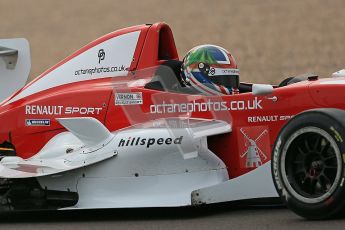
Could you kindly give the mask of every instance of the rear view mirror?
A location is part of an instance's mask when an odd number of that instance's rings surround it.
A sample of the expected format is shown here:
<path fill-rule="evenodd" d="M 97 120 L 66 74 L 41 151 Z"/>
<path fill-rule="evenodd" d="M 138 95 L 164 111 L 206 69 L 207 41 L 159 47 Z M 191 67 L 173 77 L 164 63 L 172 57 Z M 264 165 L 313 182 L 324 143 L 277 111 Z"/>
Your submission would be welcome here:
<path fill-rule="evenodd" d="M 29 42 L 23 38 L 16 38 L 12 39 L 0 39 L 0 102 L 1 102 L 15 92 L 23 87 L 26 83 L 30 72 L 31 66 L 31 62 Z"/>
<path fill-rule="evenodd" d="M 4 60 L 6 64 L 6 68 L 9 69 L 14 69 L 16 65 L 18 57 L 18 50 L 13 49 L 5 47 L 0 46 L 0 58 Z"/>
<path fill-rule="evenodd" d="M 332 74 L 332 77 L 345 77 L 345 69 L 341 69 L 343 70 L 340 70 Z"/>
<path fill-rule="evenodd" d="M 252 87 L 252 93 L 257 96 L 262 95 L 268 95 L 272 93 L 273 91 L 273 87 L 272 85 L 264 84 L 253 84 Z"/>

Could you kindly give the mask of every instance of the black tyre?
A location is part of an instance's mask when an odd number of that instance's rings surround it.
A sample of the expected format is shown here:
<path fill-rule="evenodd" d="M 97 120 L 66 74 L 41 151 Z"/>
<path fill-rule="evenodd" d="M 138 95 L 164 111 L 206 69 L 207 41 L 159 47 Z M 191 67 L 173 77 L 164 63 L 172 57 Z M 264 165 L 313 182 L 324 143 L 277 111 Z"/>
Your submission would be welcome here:
<path fill-rule="evenodd" d="M 323 219 L 335 217 L 342 212 L 345 205 L 344 163 L 345 159 L 345 112 L 337 109 L 318 109 L 304 112 L 291 119 L 284 127 L 279 134 L 273 149 L 272 162 L 272 170 L 273 180 L 277 191 L 289 208 L 300 216 L 310 219 Z"/>

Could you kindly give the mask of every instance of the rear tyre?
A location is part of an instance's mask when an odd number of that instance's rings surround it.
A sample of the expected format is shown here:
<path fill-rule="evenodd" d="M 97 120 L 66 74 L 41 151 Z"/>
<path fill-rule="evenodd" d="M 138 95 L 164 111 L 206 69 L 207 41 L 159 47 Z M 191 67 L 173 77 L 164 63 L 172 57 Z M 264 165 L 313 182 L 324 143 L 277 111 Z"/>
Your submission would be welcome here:
<path fill-rule="evenodd" d="M 273 150 L 272 163 L 272 170 L 273 180 L 278 193 L 290 209 L 301 216 L 310 219 L 323 219 L 336 217 L 341 212 L 345 205 L 344 163 L 345 157 L 345 111 L 334 109 L 319 109 L 304 112 L 296 116 L 287 123 L 281 131 L 277 139 Z"/>
<path fill-rule="evenodd" d="M 278 85 L 278 87 L 282 87 L 292 84 L 305 80 L 297 77 L 289 77 L 285 79 Z"/>

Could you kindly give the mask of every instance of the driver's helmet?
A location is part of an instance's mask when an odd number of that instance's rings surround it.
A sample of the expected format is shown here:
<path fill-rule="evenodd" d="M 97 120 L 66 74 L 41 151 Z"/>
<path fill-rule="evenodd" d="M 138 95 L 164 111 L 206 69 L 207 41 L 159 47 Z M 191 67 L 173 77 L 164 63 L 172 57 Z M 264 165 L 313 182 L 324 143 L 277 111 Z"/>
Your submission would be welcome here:
<path fill-rule="evenodd" d="M 233 56 L 225 49 L 221 47 L 213 45 L 200 45 L 190 50 L 183 59 L 183 63 L 181 67 L 181 76 L 187 86 L 191 87 L 203 94 L 210 95 L 224 95 L 233 94 L 238 91 L 239 83 L 239 70 Z"/>

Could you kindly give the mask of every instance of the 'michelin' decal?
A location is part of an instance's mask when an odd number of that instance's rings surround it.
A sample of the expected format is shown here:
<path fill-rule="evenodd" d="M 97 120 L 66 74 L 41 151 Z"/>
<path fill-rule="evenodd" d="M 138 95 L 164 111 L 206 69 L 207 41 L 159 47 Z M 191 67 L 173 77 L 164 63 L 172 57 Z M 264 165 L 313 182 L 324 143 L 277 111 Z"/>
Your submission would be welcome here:
<path fill-rule="evenodd" d="M 28 126 L 50 126 L 51 123 L 50 119 L 26 119 L 25 121 L 25 125 Z"/>

